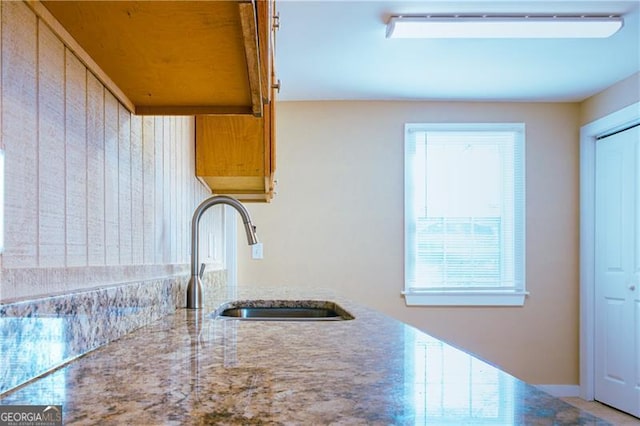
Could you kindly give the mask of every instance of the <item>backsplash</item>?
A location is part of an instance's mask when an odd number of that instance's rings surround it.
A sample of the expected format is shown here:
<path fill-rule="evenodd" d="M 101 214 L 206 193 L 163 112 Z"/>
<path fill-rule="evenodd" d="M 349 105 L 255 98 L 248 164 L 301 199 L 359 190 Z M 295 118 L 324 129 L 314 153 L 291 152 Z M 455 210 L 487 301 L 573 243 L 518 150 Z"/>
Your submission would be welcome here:
<path fill-rule="evenodd" d="M 176 309 L 184 307 L 188 275 L 185 270 L 181 275 L 168 278 L 136 282 L 125 285 L 9 304 L 0 305 L 0 395 L 52 370 L 88 352 L 165 316 L 174 313 Z M 226 272 L 221 270 L 205 273 L 203 282 L 205 302 L 218 299 L 227 291 Z"/>

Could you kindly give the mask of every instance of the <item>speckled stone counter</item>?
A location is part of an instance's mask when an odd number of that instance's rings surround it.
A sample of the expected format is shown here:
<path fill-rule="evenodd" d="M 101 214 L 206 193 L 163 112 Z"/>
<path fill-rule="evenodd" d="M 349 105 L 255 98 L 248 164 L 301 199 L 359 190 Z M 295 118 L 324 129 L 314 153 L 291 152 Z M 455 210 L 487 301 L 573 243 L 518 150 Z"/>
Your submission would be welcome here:
<path fill-rule="evenodd" d="M 209 309 L 201 311 L 180 310 L 81 357 L 52 373 L 5 395 L 0 404 L 62 404 L 64 424 L 138 425 L 187 424 L 397 425 L 416 424 L 550 425 L 607 424 L 471 356 L 375 311 L 324 292 L 275 290 L 261 292 L 248 290 L 217 301 L 218 305 L 237 299 L 289 300 L 294 299 L 330 300 L 336 302 L 356 318 L 348 321 L 247 321 L 211 317 Z"/>
<path fill-rule="evenodd" d="M 149 280 L 110 287 L 31 300 L 0 304 L 0 395 L 107 343 L 176 311 L 177 307 L 184 307 L 188 274 L 161 279 Z M 203 283 L 212 295 L 226 291 L 226 271 L 220 270 L 205 274 Z"/>

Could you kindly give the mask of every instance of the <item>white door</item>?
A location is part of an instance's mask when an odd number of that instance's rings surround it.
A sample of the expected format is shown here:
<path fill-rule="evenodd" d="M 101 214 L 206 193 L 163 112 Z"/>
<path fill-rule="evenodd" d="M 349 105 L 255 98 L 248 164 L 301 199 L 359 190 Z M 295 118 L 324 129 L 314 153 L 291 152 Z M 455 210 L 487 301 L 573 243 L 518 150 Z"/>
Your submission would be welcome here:
<path fill-rule="evenodd" d="M 640 127 L 636 127 L 599 140 L 596 144 L 596 167 L 595 298 L 595 399 L 629 413 L 640 417 L 640 237 L 640 158 Z"/>

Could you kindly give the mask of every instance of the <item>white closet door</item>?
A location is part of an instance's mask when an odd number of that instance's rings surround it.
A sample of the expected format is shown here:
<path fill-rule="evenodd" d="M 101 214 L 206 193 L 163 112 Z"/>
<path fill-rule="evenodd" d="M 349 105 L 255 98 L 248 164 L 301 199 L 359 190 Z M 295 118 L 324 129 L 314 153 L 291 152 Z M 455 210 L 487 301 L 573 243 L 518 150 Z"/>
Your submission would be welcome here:
<path fill-rule="evenodd" d="M 640 416 L 640 242 L 638 236 L 640 229 L 640 180 L 639 163 L 640 127 L 636 127 L 602 139 L 596 143 L 596 226 L 595 239 L 596 249 L 595 280 L 596 288 L 595 325 L 595 361 L 595 399 L 636 416 Z"/>

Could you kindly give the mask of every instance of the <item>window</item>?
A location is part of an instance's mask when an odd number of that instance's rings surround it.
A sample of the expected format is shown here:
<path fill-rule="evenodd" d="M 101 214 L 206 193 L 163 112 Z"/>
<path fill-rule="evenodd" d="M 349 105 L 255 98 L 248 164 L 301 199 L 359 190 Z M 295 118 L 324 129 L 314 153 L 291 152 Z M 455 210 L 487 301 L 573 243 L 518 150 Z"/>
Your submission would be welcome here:
<path fill-rule="evenodd" d="M 405 296 L 408 305 L 523 305 L 526 293 L 525 287 L 524 130 L 524 124 L 406 124 L 405 131 Z"/>

